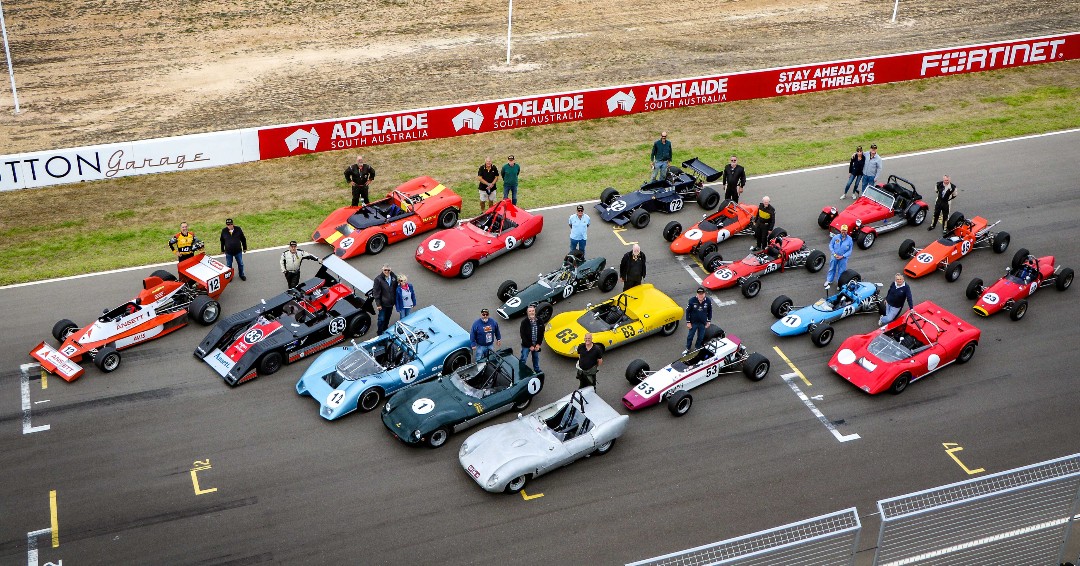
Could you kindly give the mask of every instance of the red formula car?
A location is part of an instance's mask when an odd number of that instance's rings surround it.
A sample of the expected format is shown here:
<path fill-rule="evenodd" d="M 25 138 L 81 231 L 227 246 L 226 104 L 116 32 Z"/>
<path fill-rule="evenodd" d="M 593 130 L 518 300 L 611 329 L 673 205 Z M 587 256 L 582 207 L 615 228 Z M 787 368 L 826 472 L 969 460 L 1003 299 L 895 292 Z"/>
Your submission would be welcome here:
<path fill-rule="evenodd" d="M 1006 251 L 1010 242 L 1009 232 L 993 232 L 992 228 L 998 224 L 989 225 L 985 218 L 977 216 L 967 221 L 961 212 L 954 212 L 947 221 L 945 227 L 945 235 L 922 249 L 916 247 L 914 241 L 908 238 L 899 247 L 899 256 L 903 259 L 910 259 L 903 271 L 906 276 L 913 278 L 925 276 L 937 270 L 944 271 L 946 280 L 952 283 L 959 278 L 963 266 L 958 261 L 973 250 L 988 247 L 998 254 Z"/>
<path fill-rule="evenodd" d="M 790 268 L 804 267 L 812 273 L 820 271 L 826 264 L 826 255 L 818 250 L 807 249 L 803 240 L 792 237 L 777 237 L 763 250 L 751 253 L 741 260 L 733 262 L 724 261 L 715 252 L 704 262 L 706 268 L 713 272 L 703 280 L 703 286 L 712 290 L 725 289 L 739 285 L 745 298 L 754 298 L 761 289 L 760 276 Z"/>
<path fill-rule="evenodd" d="M 722 242 L 733 236 L 754 235 L 750 224 L 757 213 L 757 206 L 737 203 L 729 200 L 724 200 L 716 212 L 707 215 L 683 233 L 681 223 L 674 221 L 668 222 L 663 231 L 663 236 L 670 244 L 671 251 L 676 254 L 695 254 L 702 262 L 710 254 L 717 251 L 717 244 Z"/>
<path fill-rule="evenodd" d="M 980 330 L 930 301 L 925 301 L 883 327 L 867 334 L 853 336 L 846 339 L 830 360 L 829 367 L 855 386 L 871 395 L 886 391 L 899 395 L 911 383 L 954 362 L 966 364 L 973 356 L 981 335 Z"/>
<path fill-rule="evenodd" d="M 201 253 L 178 264 L 181 282 L 169 271 L 157 270 L 143 280 L 143 290 L 132 300 L 104 312 L 95 322 L 80 329 L 75 323 L 64 318 L 54 325 L 52 335 L 60 344 L 59 349 L 42 342 L 29 353 L 46 370 L 70 382 L 81 376 L 85 371 L 78 363 L 87 355 L 101 371 L 108 373 L 117 369 L 122 361 L 119 351 L 168 334 L 186 325 L 191 317 L 204 325 L 214 324 L 220 314 L 220 306 L 216 299 L 232 279 L 232 270 L 220 262 Z"/>
<path fill-rule="evenodd" d="M 343 207 L 333 212 L 321 223 L 312 236 L 313 241 L 327 243 L 335 248 L 335 255 L 342 258 L 349 258 L 365 253 L 378 254 L 388 245 L 438 227 L 444 229 L 453 227 L 457 222 L 462 203 L 462 198 L 449 188 L 429 177 L 418 177 L 403 184 L 390 192 L 386 198 L 358 207 Z"/>
<path fill-rule="evenodd" d="M 984 287 L 982 279 L 976 278 L 969 283 L 966 292 L 967 299 L 978 299 L 972 309 L 978 314 L 986 317 L 1003 310 L 1008 311 L 1012 320 L 1020 320 L 1026 313 L 1028 306 L 1028 298 L 1041 288 L 1053 285 L 1060 291 L 1070 288 L 1074 275 L 1073 269 L 1056 265 L 1054 256 L 1035 257 L 1028 254 L 1028 250 L 1021 248 L 1014 256 L 1011 267 L 1006 270 L 1006 274 L 990 287 Z"/>
<path fill-rule="evenodd" d="M 486 212 L 475 218 L 454 228 L 442 230 L 428 237 L 416 250 L 415 260 L 426 268 L 442 276 L 467 278 L 473 275 L 477 267 L 513 250 L 531 247 L 543 227 L 543 217 L 531 214 L 515 205 L 508 199 L 504 199 Z"/>
<path fill-rule="evenodd" d="M 841 212 L 834 207 L 825 207 L 819 215 L 818 223 L 821 228 L 838 233 L 842 225 L 848 225 L 854 242 L 862 249 L 870 249 L 878 235 L 900 228 L 906 225 L 919 226 L 924 222 L 928 214 L 928 205 L 924 202 L 912 183 L 898 176 L 890 175 L 886 183 L 866 188 L 860 197 Z"/>

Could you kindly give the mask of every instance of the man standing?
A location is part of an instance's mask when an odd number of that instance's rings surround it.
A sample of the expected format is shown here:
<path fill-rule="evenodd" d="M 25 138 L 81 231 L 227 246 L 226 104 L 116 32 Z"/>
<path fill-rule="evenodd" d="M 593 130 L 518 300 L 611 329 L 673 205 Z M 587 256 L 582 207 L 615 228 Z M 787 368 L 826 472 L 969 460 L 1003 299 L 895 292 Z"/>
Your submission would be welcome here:
<path fill-rule="evenodd" d="M 944 175 L 942 180 L 936 184 L 936 198 L 932 223 L 928 228 L 928 231 L 933 230 L 936 226 L 940 215 L 943 227 L 947 223 L 950 212 L 950 202 L 956 197 L 956 186 L 952 184 L 948 175 Z"/>
<path fill-rule="evenodd" d="M 866 187 L 874 185 L 877 177 L 881 174 L 882 168 L 882 161 L 880 157 L 877 153 L 877 144 L 871 144 L 870 149 L 870 156 L 866 160 L 864 164 L 861 188 L 864 191 Z"/>
<path fill-rule="evenodd" d="M 646 256 L 642 253 L 639 244 L 634 244 L 631 251 L 625 253 L 620 262 L 620 278 L 623 282 L 623 292 L 627 289 L 641 284 L 646 275 Z"/>
<path fill-rule="evenodd" d="M 288 289 L 297 287 L 300 282 L 300 270 L 301 264 L 304 259 L 310 259 L 319 261 L 318 257 L 308 253 L 297 247 L 297 241 L 290 241 L 288 249 L 283 252 L 279 263 L 286 280 Z"/>
<path fill-rule="evenodd" d="M 369 182 L 375 179 L 376 172 L 371 166 L 364 163 L 362 155 L 358 155 L 356 159 L 356 163 L 346 168 L 344 174 L 346 182 L 351 184 L 352 192 L 351 206 L 358 206 L 361 199 L 365 205 L 370 202 L 369 197 Z"/>
<path fill-rule="evenodd" d="M 905 283 L 904 277 L 900 273 L 896 273 L 894 281 L 890 286 L 885 298 L 885 313 L 879 319 L 878 324 L 883 326 L 894 320 L 899 314 L 906 299 L 909 310 L 913 307 L 913 298 L 910 289 Z"/>
<path fill-rule="evenodd" d="M 517 205 L 518 187 L 518 180 L 521 168 L 515 161 L 515 156 L 509 155 L 507 159 L 508 162 L 501 167 L 500 174 L 504 182 L 503 199 L 507 198 L 508 195 L 512 195 L 512 203 Z"/>
<path fill-rule="evenodd" d="M 483 308 L 480 312 L 480 318 L 473 323 L 470 334 L 472 348 L 474 352 L 473 358 L 476 362 L 493 350 L 492 346 L 501 347 L 501 332 L 497 322 L 489 317 L 489 312 L 487 308 Z"/>
<path fill-rule="evenodd" d="M 584 213 L 584 209 L 583 205 L 578 205 L 576 209 L 576 213 L 570 216 L 568 222 L 570 229 L 570 253 L 576 249 L 580 250 L 583 258 L 587 241 L 587 230 L 590 224 L 590 217 Z"/>
<path fill-rule="evenodd" d="M 667 171 L 673 156 L 671 144 L 666 131 L 661 132 L 660 139 L 654 142 L 650 155 L 650 159 L 652 171 L 650 182 L 660 180 L 666 179 Z"/>
<path fill-rule="evenodd" d="M 848 234 L 848 227 L 846 224 L 841 226 L 840 233 L 833 236 L 830 241 L 829 247 L 831 255 L 829 268 L 824 286 L 826 290 L 830 288 L 830 282 L 834 281 L 838 281 L 840 276 L 846 268 L 848 259 L 853 251 L 853 240 Z"/>
<path fill-rule="evenodd" d="M 531 305 L 527 309 L 527 317 L 523 319 L 520 325 L 520 336 L 522 344 L 522 349 L 520 358 L 521 364 L 526 364 L 527 358 L 531 352 L 532 366 L 535 372 L 540 372 L 539 355 L 544 335 L 544 324 L 540 322 L 536 315 L 536 307 Z"/>
<path fill-rule="evenodd" d="M 596 375 L 603 362 L 604 347 L 602 345 L 593 343 L 593 335 L 587 332 L 584 336 L 584 342 L 577 347 L 578 360 L 576 364 L 576 376 L 579 381 L 579 389 L 590 386 L 596 388 Z"/>
<path fill-rule="evenodd" d="M 499 177 L 499 170 L 493 166 L 491 158 L 489 156 L 478 170 L 478 174 L 480 209 L 481 214 L 489 207 L 495 204 L 495 199 L 497 188 L 497 181 Z"/>
<path fill-rule="evenodd" d="M 388 264 L 383 264 L 381 275 L 374 278 L 372 290 L 373 305 L 377 312 L 378 318 L 376 335 L 380 335 L 387 330 L 392 313 L 395 307 L 397 298 L 396 291 L 398 284 L 398 278 Z"/>
<path fill-rule="evenodd" d="M 745 169 L 739 164 L 736 155 L 731 155 L 729 163 L 725 167 L 723 173 L 722 182 L 726 188 L 725 194 L 724 198 L 736 203 L 739 203 L 739 197 L 743 192 L 746 180 Z"/>
<path fill-rule="evenodd" d="M 180 231 L 171 238 L 169 242 L 169 247 L 177 258 L 178 263 L 190 258 L 194 256 L 196 251 L 202 248 L 203 244 L 193 233 L 189 231 L 189 226 L 187 222 L 180 223 Z"/>
<path fill-rule="evenodd" d="M 853 200 L 858 193 L 859 183 L 863 174 L 865 162 L 862 146 L 857 146 L 856 150 L 849 162 L 849 177 L 840 200 L 845 200 L 849 189 L 854 182 L 855 190 L 853 194 Z"/>
<path fill-rule="evenodd" d="M 227 218 L 225 224 L 225 228 L 222 229 L 220 237 L 221 250 L 225 257 L 226 266 L 231 269 L 235 258 L 238 266 L 239 277 L 242 281 L 246 281 L 242 256 L 247 250 L 247 243 L 245 235 L 240 227 L 234 225 L 233 219 Z"/>
<path fill-rule="evenodd" d="M 758 210 L 754 219 L 754 226 L 756 241 L 756 247 L 753 249 L 764 249 L 768 242 L 768 237 L 775 225 L 775 209 L 771 204 L 770 197 L 764 196 L 761 202 L 758 206 Z"/>
<path fill-rule="evenodd" d="M 706 329 L 711 325 L 712 311 L 712 303 L 706 296 L 704 287 L 699 286 L 694 297 L 689 299 L 686 309 L 686 317 L 688 332 L 686 343 L 686 348 L 683 352 L 684 356 L 690 351 L 695 335 L 697 335 L 697 343 L 696 348 L 700 349 L 704 343 Z"/>

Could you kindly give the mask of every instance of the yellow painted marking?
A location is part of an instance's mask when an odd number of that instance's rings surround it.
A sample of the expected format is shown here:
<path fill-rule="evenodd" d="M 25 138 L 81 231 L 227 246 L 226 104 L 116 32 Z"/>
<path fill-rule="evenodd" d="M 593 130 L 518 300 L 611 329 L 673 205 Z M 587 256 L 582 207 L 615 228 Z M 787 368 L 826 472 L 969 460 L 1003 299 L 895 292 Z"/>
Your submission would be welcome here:
<path fill-rule="evenodd" d="M 962 449 L 964 448 L 955 443 L 943 443 L 943 447 L 945 448 L 948 455 L 969 475 L 973 475 L 984 472 L 985 468 L 970 469 L 964 464 L 960 460 L 954 453 L 964 450 Z"/>
<path fill-rule="evenodd" d="M 342 237 L 342 233 L 336 231 L 325 239 L 326 243 L 332 245 L 336 241 Z"/>
<path fill-rule="evenodd" d="M 774 346 L 774 349 L 780 356 L 789 366 L 802 380 L 807 386 L 812 386 L 811 382 L 804 375 L 790 360 L 778 347 Z"/>
<path fill-rule="evenodd" d="M 208 460 L 197 461 L 193 462 L 196 467 L 190 470 L 192 480 L 195 493 L 197 495 L 216 492 L 218 488 L 202 489 L 200 488 L 196 472 L 211 469 L 210 461 Z"/>
<path fill-rule="evenodd" d="M 50 490 L 50 507 L 51 523 L 52 545 L 53 548 L 57 548 L 59 545 L 58 524 L 56 490 Z"/>
<path fill-rule="evenodd" d="M 640 243 L 636 241 L 631 242 L 627 242 L 627 241 L 623 239 L 621 233 L 626 231 L 626 228 L 616 227 L 612 229 L 617 238 L 625 245 L 631 245 Z"/>
<path fill-rule="evenodd" d="M 523 500 L 530 500 L 538 498 L 544 497 L 544 493 L 540 493 L 535 495 L 529 495 L 523 490 L 520 491 L 520 492 L 523 498 Z"/>
<path fill-rule="evenodd" d="M 41 372 L 41 389 L 47 389 L 47 378 L 48 372 L 44 369 L 42 367 Z"/>

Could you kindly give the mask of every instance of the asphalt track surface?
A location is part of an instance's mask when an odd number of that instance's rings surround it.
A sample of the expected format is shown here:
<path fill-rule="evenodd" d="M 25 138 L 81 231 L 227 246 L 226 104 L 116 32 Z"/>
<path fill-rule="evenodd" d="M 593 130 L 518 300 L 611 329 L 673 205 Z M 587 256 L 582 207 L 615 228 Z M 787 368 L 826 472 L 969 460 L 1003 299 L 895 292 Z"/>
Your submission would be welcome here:
<path fill-rule="evenodd" d="M 517 564 L 616 564 L 650 557 L 856 506 L 864 523 L 858 563 L 869 565 L 876 540 L 875 501 L 973 477 L 946 453 L 943 443 L 958 443 L 962 465 L 990 473 L 1080 452 L 1078 290 L 1039 292 L 1022 322 L 1003 315 L 976 320 L 963 289 L 972 276 L 994 281 L 1019 246 L 1080 268 L 1079 132 L 885 160 L 885 172 L 909 177 L 926 196 L 945 172 L 961 187 L 953 209 L 985 216 L 1013 235 L 1010 249 L 1000 256 L 983 249 L 966 258 L 960 282 L 948 284 L 941 273 L 911 282 L 917 301 L 932 299 L 983 329 L 983 339 L 971 364 L 946 368 L 897 395 L 868 396 L 833 375 L 825 365 L 843 338 L 875 327 L 871 316 L 841 321 L 832 348 L 817 349 L 804 337 L 779 340 L 772 335 L 769 302 L 781 292 L 802 303 L 820 297 L 824 275 L 798 270 L 765 277 L 761 296 L 749 301 L 734 290 L 717 292 L 716 322 L 773 361 L 770 375 L 758 384 L 734 374 L 695 390 L 691 413 L 678 420 L 660 406 L 633 415 L 627 432 L 609 456 L 590 458 L 530 482 L 525 497 L 484 493 L 460 468 L 455 452 L 468 433 L 457 435 L 442 450 L 412 449 L 390 437 L 376 414 L 353 414 L 335 423 L 319 418 L 316 404 L 293 391 L 305 362 L 233 389 L 190 353 L 207 330 L 196 326 L 125 352 L 121 368 L 108 376 L 91 367 L 75 384 L 31 374 L 28 386 L 30 421 L 25 418 L 20 366 L 31 361 L 27 353 L 61 317 L 84 324 L 100 310 L 132 298 L 144 273 L 132 271 L 0 290 L 5 349 L 0 356 L 0 447 L 5 460 L 0 519 L 0 563 L 21 564 L 28 555 L 28 534 L 53 525 L 49 493 L 55 490 L 55 531 L 32 537 L 42 563 L 64 560 L 66 564 Z M 566 207 L 545 211 L 546 227 L 535 246 L 484 265 L 471 280 L 443 280 L 419 267 L 412 258 L 416 242 L 394 245 L 378 257 L 361 257 L 351 263 L 370 274 L 385 260 L 415 283 L 421 305 L 436 304 L 466 328 L 482 306 L 496 308 L 495 287 L 507 277 L 523 282 L 559 263 L 567 246 Z M 840 166 L 749 180 L 745 201 L 771 195 L 782 227 L 824 250 L 828 239 L 814 221 L 822 206 L 838 202 L 847 167 Z M 698 284 L 660 238 L 668 216 L 656 215 L 647 229 L 622 232 L 625 242 L 639 241 L 648 257 L 648 280 L 684 305 Z M 653 337 L 608 354 L 599 377 L 599 393 L 621 412 L 625 367 L 636 356 L 662 367 L 683 349 L 685 329 L 670 338 Z M 226 314 L 284 290 L 274 251 L 247 255 L 248 282 L 234 282 L 222 297 Z M 885 282 L 905 264 L 896 254 L 902 239 L 930 242 L 926 228 L 906 228 L 881 237 L 870 251 L 856 250 L 849 265 L 871 281 Z M 548 380 L 537 402 L 549 402 L 573 389 L 572 362 L 545 351 L 542 361 Z M 595 214 L 586 253 L 616 262 L 628 248 Z M 792 371 L 772 347 L 777 345 L 812 385 L 793 379 L 837 430 L 832 434 L 780 376 Z M 566 300 L 557 310 L 577 309 L 604 296 L 595 289 Z M 751 241 L 739 237 L 720 246 L 728 259 L 744 256 Z M 677 217 L 687 226 L 703 213 L 691 203 Z M 1069 553 L 1077 556 L 1080 533 L 1072 534 Z M 516 322 L 502 325 L 507 336 L 516 335 Z"/>

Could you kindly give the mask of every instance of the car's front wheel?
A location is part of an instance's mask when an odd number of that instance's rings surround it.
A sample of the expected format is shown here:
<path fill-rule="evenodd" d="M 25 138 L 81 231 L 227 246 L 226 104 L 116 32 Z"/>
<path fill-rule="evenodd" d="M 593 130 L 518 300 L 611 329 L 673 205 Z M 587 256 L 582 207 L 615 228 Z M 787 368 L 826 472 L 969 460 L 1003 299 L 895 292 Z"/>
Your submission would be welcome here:
<path fill-rule="evenodd" d="M 511 480 L 507 485 L 505 489 L 506 493 L 517 493 L 521 491 L 525 486 L 527 482 L 527 475 L 524 474 Z"/>
<path fill-rule="evenodd" d="M 870 248 L 876 240 L 876 233 L 871 230 L 862 233 L 858 240 L 858 244 L 860 248 L 865 250 Z"/>
<path fill-rule="evenodd" d="M 463 279 L 467 279 L 473 275 L 477 266 L 477 262 L 473 260 L 468 260 L 462 264 L 460 271 L 460 277 Z"/>
<path fill-rule="evenodd" d="M 743 296 L 750 299 L 755 297 L 760 293 L 761 285 L 760 279 L 756 276 L 751 276 L 742 284 L 741 289 Z"/>
<path fill-rule="evenodd" d="M 357 409 L 361 412 L 369 412 L 377 408 L 381 403 L 383 396 L 382 390 L 376 387 L 373 387 L 363 392 L 360 397 L 357 404 Z"/>
<path fill-rule="evenodd" d="M 644 380 L 650 368 L 649 364 L 645 360 L 639 359 L 635 359 L 626 367 L 625 376 L 627 380 L 631 385 L 636 386 Z"/>
<path fill-rule="evenodd" d="M 1018 321 L 1024 317 L 1028 308 L 1028 303 L 1026 299 L 1021 299 L 1014 304 L 1012 309 L 1010 312 L 1010 319 L 1014 321 Z"/>
<path fill-rule="evenodd" d="M 613 439 L 598 446 L 595 452 L 598 455 L 603 455 L 609 452 L 613 447 L 617 439 Z"/>
<path fill-rule="evenodd" d="M 889 389 L 889 392 L 895 395 L 899 394 L 907 388 L 910 382 L 910 374 L 905 372 L 896 378 L 891 385 Z"/>
<path fill-rule="evenodd" d="M 812 330 L 810 334 L 811 340 L 816 347 L 825 347 L 830 343 L 834 335 L 834 331 L 832 327 L 826 323 L 821 323 Z"/>
<path fill-rule="evenodd" d="M 438 448 L 444 445 L 448 441 L 450 434 L 446 427 L 439 427 L 430 433 L 427 440 L 428 447 L 433 448 Z"/>
<path fill-rule="evenodd" d="M 665 336 L 669 336 L 675 333 L 677 329 L 679 324 L 679 320 L 677 320 L 664 325 L 661 329 L 661 333 Z"/>
<path fill-rule="evenodd" d="M 276 372 L 282 367 L 283 357 L 281 353 L 277 351 L 273 351 L 263 355 L 257 363 L 257 373 L 260 375 L 270 375 Z"/>
<path fill-rule="evenodd" d="M 61 343 L 62 343 L 72 334 L 78 330 L 78 327 L 75 323 L 68 319 L 62 319 L 53 325 L 52 334 L 55 339 Z"/>

